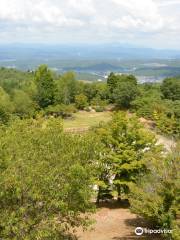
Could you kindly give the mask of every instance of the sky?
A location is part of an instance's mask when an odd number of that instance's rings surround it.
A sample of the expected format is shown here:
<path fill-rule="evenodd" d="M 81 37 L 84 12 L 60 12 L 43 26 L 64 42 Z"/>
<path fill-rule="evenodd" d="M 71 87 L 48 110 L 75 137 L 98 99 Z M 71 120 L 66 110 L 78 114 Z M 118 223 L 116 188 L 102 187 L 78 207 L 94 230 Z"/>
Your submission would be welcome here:
<path fill-rule="evenodd" d="M 180 0 L 0 0 L 0 43 L 11 43 L 15 42 L 22 43 L 65 43 L 69 44 L 76 43 L 92 44 L 113 43 L 127 44 L 157 48 L 180 49 Z"/>

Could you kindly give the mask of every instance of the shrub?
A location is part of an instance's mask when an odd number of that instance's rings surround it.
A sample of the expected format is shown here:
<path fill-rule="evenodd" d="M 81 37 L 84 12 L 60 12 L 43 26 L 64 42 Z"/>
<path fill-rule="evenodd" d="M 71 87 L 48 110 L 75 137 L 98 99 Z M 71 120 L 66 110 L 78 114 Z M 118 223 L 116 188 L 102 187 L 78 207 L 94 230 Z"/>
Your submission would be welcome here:
<path fill-rule="evenodd" d="M 88 98 L 85 96 L 87 95 L 81 94 L 77 95 L 75 97 L 75 103 L 77 108 L 81 110 L 83 110 L 88 104 Z"/>
<path fill-rule="evenodd" d="M 52 116 L 65 118 L 73 116 L 71 115 L 76 112 L 76 109 L 74 105 L 68 105 L 60 104 L 58 105 L 52 105 L 45 109 L 45 115 L 52 115 Z"/>
<path fill-rule="evenodd" d="M 98 107 L 95 107 L 95 111 L 98 112 L 103 112 L 104 111 L 104 107 L 100 106 L 96 106 Z"/>

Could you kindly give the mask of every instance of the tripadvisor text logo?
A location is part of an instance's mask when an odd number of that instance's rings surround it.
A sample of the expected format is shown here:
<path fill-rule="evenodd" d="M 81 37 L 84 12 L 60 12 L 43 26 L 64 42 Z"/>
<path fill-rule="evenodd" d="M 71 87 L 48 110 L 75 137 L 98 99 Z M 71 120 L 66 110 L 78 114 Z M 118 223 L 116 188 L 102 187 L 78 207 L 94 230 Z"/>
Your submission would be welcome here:
<path fill-rule="evenodd" d="M 139 236 L 145 234 L 172 234 L 173 230 L 165 229 L 156 229 L 152 230 L 154 229 L 150 229 L 139 227 L 138 226 L 135 230 L 135 234 Z"/>

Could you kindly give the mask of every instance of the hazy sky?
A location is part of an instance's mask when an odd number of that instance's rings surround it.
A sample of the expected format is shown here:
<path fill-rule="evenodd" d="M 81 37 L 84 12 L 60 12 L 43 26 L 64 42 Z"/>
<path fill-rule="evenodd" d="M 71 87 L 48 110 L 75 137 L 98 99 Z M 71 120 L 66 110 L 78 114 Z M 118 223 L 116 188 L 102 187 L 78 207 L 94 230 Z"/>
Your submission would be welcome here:
<path fill-rule="evenodd" d="M 176 48 L 180 49 L 180 0 L 0 0 L 0 42 L 25 42 L 62 43 L 70 43 L 74 42 L 79 43 L 100 43 L 107 42 L 128 43 L 136 45 L 148 46 L 162 48 Z"/>

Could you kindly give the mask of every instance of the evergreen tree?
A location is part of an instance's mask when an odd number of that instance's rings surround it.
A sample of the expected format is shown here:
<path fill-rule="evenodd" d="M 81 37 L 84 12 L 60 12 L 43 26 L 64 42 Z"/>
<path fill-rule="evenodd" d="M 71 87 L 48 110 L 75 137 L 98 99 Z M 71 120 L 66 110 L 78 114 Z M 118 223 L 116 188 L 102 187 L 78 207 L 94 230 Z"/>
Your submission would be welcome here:
<path fill-rule="evenodd" d="M 43 108 L 54 103 L 55 89 L 55 84 L 51 72 L 46 65 L 42 65 L 36 70 L 35 75 L 35 81 L 37 85 L 37 99 L 39 106 Z"/>

